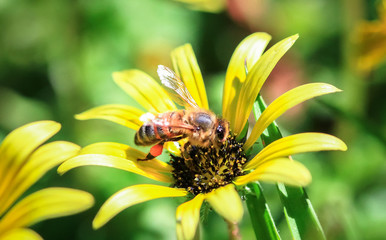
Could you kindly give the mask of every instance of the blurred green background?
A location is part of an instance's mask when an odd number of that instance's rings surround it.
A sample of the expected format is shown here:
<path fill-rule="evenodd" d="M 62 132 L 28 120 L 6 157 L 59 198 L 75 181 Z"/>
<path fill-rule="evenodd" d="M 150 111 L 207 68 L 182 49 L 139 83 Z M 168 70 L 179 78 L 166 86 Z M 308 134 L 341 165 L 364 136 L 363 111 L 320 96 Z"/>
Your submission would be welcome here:
<path fill-rule="evenodd" d="M 82 146 L 99 141 L 112 141 L 133 145 L 133 131 L 112 123 L 100 120 L 78 121 L 73 118 L 74 114 L 106 103 L 122 103 L 139 106 L 112 82 L 111 72 L 137 67 L 155 77 L 157 64 L 172 66 L 169 56 L 171 49 L 188 42 L 192 43 L 203 74 L 211 106 L 216 113 L 220 113 L 223 81 L 228 62 L 234 49 L 241 40 L 252 32 L 264 31 L 274 36 L 271 45 L 288 36 L 299 33 L 300 39 L 278 64 L 264 86 L 262 94 L 268 103 L 289 89 L 308 82 L 327 82 L 341 88 L 344 92 L 312 100 L 288 112 L 277 121 L 285 135 L 314 131 L 334 134 L 346 142 L 350 150 L 343 153 L 319 153 L 294 156 L 309 168 L 313 176 L 313 183 L 306 189 L 319 217 L 328 239 L 386 239 L 386 163 L 386 103 L 384 93 L 386 89 L 386 65 L 381 62 L 366 72 L 360 71 L 357 64 L 358 54 L 363 47 L 357 41 L 357 28 L 362 21 L 378 21 L 377 7 L 382 1 L 370 0 L 263 0 L 229 1 L 224 11 L 217 13 L 193 11 L 182 4 L 166 0 L 114 0 L 110 1 L 72 0 L 54 0 L 20 1 L 1 0 L 0 7 L 0 139 L 18 126 L 35 120 L 52 119 L 62 123 L 62 129 L 55 139 L 70 140 Z M 153 183 L 153 181 L 127 172 L 99 167 L 85 167 L 73 170 L 63 176 L 58 176 L 54 168 L 28 192 L 48 186 L 64 186 L 82 189 L 92 193 L 96 199 L 95 207 L 81 214 L 47 221 L 32 227 L 46 239 L 175 239 L 175 209 L 182 200 L 160 199 L 128 208 L 99 230 L 92 230 L 91 222 L 102 203 L 112 194 L 124 187 L 139 183 Z M 291 239 L 274 185 L 264 184 L 265 193 L 283 239 Z M 217 214 L 209 214 L 202 224 L 203 239 L 227 239 L 226 225 Z M 240 226 L 244 239 L 255 239 L 247 211 Z M 385 39 L 379 39 L 380 44 L 386 45 Z"/>

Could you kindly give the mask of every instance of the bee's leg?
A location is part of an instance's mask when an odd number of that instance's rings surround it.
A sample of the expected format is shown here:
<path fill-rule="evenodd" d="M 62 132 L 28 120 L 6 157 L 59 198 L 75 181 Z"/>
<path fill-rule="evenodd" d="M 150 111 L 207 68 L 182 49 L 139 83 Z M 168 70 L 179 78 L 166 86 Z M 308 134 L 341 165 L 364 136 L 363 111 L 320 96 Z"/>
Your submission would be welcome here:
<path fill-rule="evenodd" d="M 164 143 L 162 142 L 158 144 L 153 146 L 154 147 L 151 147 L 150 151 L 148 155 L 154 156 L 152 157 L 154 158 L 162 154 L 163 149 L 163 145 Z"/>
<path fill-rule="evenodd" d="M 153 159 L 158 156 L 162 154 L 163 148 L 163 142 L 160 143 L 155 145 L 151 147 L 150 151 L 144 159 L 136 159 L 139 161 L 145 161 Z"/>

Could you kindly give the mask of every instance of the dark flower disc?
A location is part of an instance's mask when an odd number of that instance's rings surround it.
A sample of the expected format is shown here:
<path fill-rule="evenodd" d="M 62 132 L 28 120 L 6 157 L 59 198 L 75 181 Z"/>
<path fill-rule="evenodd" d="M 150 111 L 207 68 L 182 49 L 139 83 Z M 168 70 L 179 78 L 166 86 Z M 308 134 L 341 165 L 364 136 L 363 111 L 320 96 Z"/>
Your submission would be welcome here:
<path fill-rule="evenodd" d="M 171 159 L 170 164 L 174 167 L 173 176 L 175 180 L 174 186 L 180 188 L 184 188 L 193 194 L 196 195 L 200 193 L 207 193 L 215 189 L 228 184 L 232 182 L 235 177 L 243 175 L 243 166 L 246 161 L 246 157 L 243 151 L 243 144 L 236 141 L 235 136 L 229 135 L 226 141 L 218 147 L 212 146 L 208 148 L 204 148 L 191 145 L 188 141 L 182 148 L 182 157 L 178 157 L 171 155 Z"/>

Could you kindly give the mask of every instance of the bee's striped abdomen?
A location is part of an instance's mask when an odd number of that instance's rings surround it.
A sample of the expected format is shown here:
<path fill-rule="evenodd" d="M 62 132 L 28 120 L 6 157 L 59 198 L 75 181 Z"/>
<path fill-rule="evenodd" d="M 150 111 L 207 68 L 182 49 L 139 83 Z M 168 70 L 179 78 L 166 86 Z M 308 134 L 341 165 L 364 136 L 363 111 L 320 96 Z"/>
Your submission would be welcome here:
<path fill-rule="evenodd" d="M 156 131 L 155 132 L 158 138 L 163 139 L 165 139 L 167 136 L 166 132 L 170 132 L 166 129 L 166 127 L 160 126 L 161 125 L 156 125 L 156 129 L 155 129 Z M 164 131 L 164 127 L 165 129 Z"/>
<path fill-rule="evenodd" d="M 144 123 L 139 129 L 136 133 L 135 138 L 135 144 L 138 145 L 145 146 L 157 144 L 161 142 L 170 141 L 175 141 L 181 139 L 182 137 L 186 137 L 182 127 L 178 127 L 182 124 L 182 117 L 186 112 L 181 110 L 177 112 L 176 111 L 159 114 L 156 118 Z"/>
<path fill-rule="evenodd" d="M 139 130 L 137 132 L 135 136 L 135 144 L 138 145 L 151 145 L 156 143 L 160 141 L 159 137 L 158 139 L 157 137 L 154 130 L 154 125 L 152 122 L 148 122 L 141 126 Z"/>

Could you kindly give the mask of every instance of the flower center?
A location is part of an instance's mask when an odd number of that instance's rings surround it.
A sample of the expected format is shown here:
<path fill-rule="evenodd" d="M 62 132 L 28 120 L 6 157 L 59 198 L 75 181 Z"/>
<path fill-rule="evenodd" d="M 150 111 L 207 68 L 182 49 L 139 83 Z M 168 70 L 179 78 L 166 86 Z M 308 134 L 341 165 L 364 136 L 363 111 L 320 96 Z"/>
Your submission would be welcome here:
<path fill-rule="evenodd" d="M 190 145 L 189 142 L 183 146 L 182 157 L 178 157 L 171 155 L 172 158 L 170 162 L 174 169 L 173 172 L 173 176 L 175 180 L 175 187 L 188 189 L 187 190 L 195 195 L 212 191 L 212 190 L 231 183 L 235 177 L 243 175 L 243 168 L 242 168 L 246 161 L 246 157 L 242 147 L 243 144 L 236 141 L 235 137 L 230 134 L 226 141 L 218 147 L 212 146 L 208 148 L 204 148 Z"/>

